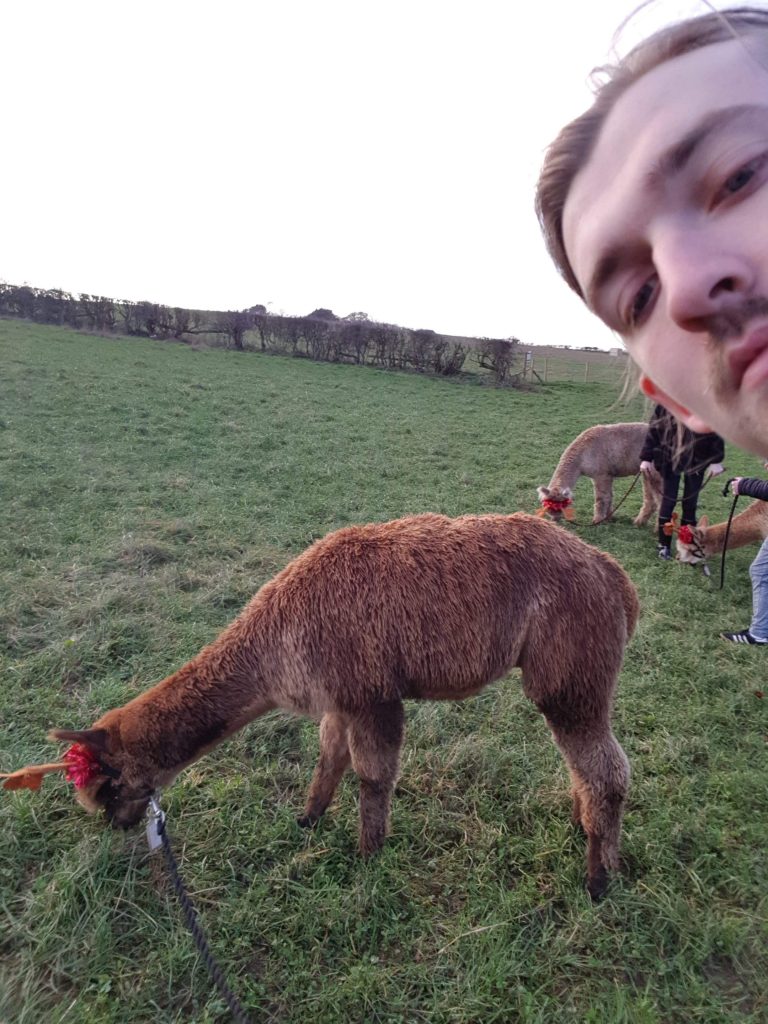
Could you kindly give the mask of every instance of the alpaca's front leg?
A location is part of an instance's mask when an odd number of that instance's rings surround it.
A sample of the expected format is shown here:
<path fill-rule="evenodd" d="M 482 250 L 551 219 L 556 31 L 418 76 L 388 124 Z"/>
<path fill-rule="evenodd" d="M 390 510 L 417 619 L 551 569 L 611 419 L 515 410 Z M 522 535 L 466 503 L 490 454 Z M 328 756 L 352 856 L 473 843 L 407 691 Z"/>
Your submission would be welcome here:
<path fill-rule="evenodd" d="M 594 487 L 594 510 L 593 525 L 598 524 L 607 518 L 611 512 L 613 495 L 613 482 L 612 477 L 607 476 L 594 477 L 593 483 Z"/>
<path fill-rule="evenodd" d="M 350 719 L 348 736 L 353 769 L 360 779 L 360 821 L 359 850 L 365 857 L 379 850 L 387 834 L 392 795 L 398 775 L 404 725 L 403 702 L 395 701 L 370 707 Z"/>
<path fill-rule="evenodd" d="M 350 763 L 350 754 L 347 733 L 348 725 L 346 717 L 337 713 L 326 713 L 320 722 L 320 753 L 308 794 L 303 817 L 298 818 L 298 824 L 305 828 L 315 824 L 325 811 L 330 803 L 340 780 Z"/>

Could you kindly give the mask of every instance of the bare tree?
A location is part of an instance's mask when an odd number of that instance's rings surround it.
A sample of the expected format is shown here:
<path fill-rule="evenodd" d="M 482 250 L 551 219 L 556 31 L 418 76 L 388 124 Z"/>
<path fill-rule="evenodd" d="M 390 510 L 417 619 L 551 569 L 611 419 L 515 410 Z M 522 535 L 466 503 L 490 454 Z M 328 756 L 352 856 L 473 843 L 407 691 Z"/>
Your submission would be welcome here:
<path fill-rule="evenodd" d="M 480 366 L 491 370 L 496 384 L 501 385 L 509 383 L 513 368 L 519 342 L 517 338 L 503 339 L 495 339 L 485 338 L 480 340 L 477 350 L 478 354 L 478 362 Z"/>
<path fill-rule="evenodd" d="M 243 351 L 245 334 L 252 322 L 252 316 L 246 311 L 230 311 L 219 314 L 216 322 L 218 329 L 222 332 L 227 334 L 231 347 L 238 351 Z"/>

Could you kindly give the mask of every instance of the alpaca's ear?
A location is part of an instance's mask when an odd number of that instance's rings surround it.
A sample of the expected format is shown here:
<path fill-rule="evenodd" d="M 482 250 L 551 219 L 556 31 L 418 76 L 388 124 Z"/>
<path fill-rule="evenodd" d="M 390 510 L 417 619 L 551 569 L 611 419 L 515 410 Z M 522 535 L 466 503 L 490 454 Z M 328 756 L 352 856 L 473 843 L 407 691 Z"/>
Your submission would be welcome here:
<path fill-rule="evenodd" d="M 709 525 L 709 521 L 707 516 L 701 516 L 698 521 L 697 528 L 707 528 Z"/>
<path fill-rule="evenodd" d="M 550 488 L 543 486 L 539 486 L 537 489 L 537 493 L 540 500 L 542 500 L 550 495 Z"/>
<path fill-rule="evenodd" d="M 101 728 L 78 730 L 53 729 L 49 732 L 48 738 L 54 740 L 61 740 L 85 745 L 100 753 L 107 753 L 109 735 L 108 730 Z"/>

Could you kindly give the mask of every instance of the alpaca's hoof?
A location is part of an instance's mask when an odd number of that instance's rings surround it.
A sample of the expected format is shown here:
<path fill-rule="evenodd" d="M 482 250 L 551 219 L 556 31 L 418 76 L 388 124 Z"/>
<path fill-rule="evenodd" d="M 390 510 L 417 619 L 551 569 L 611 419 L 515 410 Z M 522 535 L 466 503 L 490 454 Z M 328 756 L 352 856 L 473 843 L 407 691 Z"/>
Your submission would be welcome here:
<path fill-rule="evenodd" d="M 359 853 L 362 858 L 367 859 L 378 854 L 382 848 L 386 837 L 385 834 L 374 834 L 373 836 L 361 837 L 359 841 L 358 848 Z"/>
<path fill-rule="evenodd" d="M 311 828 L 315 826 L 319 820 L 319 817 L 304 814 L 296 819 L 298 826 L 302 828 Z"/>
<path fill-rule="evenodd" d="M 605 896 L 608 886 L 609 879 L 607 870 L 601 866 L 596 873 L 587 880 L 587 890 L 593 902 L 598 902 Z"/>

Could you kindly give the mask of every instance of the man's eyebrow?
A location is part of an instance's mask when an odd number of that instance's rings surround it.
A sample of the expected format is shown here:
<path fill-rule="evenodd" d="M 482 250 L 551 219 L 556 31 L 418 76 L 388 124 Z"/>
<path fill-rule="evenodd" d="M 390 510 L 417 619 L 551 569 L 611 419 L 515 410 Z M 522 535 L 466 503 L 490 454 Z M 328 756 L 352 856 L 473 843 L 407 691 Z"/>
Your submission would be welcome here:
<path fill-rule="evenodd" d="M 730 127 L 744 119 L 760 119 L 763 125 L 768 125 L 768 106 L 757 104 L 743 104 L 720 108 L 707 114 L 680 140 L 663 152 L 645 178 L 646 187 L 652 189 L 663 180 L 681 172 L 687 165 L 699 147 L 710 137 L 726 127 Z M 639 245 L 620 243 L 605 250 L 598 259 L 585 291 L 585 298 L 589 307 L 595 309 L 595 301 L 600 292 L 613 276 L 637 257 Z"/>
<path fill-rule="evenodd" d="M 661 154 L 646 178 L 646 183 L 651 187 L 660 180 L 679 173 L 684 169 L 699 147 L 711 136 L 725 127 L 730 127 L 741 120 L 759 117 L 764 124 L 768 115 L 768 106 L 756 104 L 744 104 L 726 107 L 709 112 L 678 142 L 671 146 Z"/>

